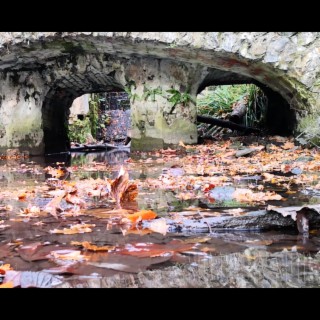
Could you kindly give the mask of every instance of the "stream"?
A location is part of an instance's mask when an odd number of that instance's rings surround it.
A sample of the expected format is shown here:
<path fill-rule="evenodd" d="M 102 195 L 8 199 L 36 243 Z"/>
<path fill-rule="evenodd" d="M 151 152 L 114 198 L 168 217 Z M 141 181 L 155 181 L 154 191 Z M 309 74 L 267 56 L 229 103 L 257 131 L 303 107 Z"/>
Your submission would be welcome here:
<path fill-rule="evenodd" d="M 265 190 L 275 190 L 275 186 L 262 180 L 260 174 L 245 175 L 224 186 L 211 187 L 209 197 L 193 199 L 186 196 L 177 197 L 177 190 L 172 188 L 149 188 L 143 183 L 168 173 L 177 178 L 186 175 L 182 168 L 176 166 L 178 156 L 167 161 L 159 161 L 142 152 L 131 156 L 125 149 L 109 152 L 85 153 L 72 153 L 63 157 L 33 157 L 22 160 L 2 160 L 0 164 L 0 184 L 1 188 L 0 207 L 0 264 L 10 264 L 13 281 L 24 287 L 61 287 L 65 288 L 84 287 L 306 287 L 318 287 L 320 283 L 320 229 L 311 229 L 309 235 L 299 234 L 296 228 L 284 228 L 277 230 L 214 230 L 180 229 L 169 225 L 167 234 L 149 231 L 147 221 L 136 228 L 127 228 L 110 220 L 110 205 L 99 198 L 92 200 L 81 215 L 66 214 L 59 220 L 48 214 L 36 214 L 33 218 L 20 213 L 33 206 L 43 207 L 52 200 L 41 188 L 60 179 L 52 179 L 43 169 L 48 166 L 58 166 L 72 168 L 61 180 L 80 183 L 89 179 L 116 179 L 121 164 L 127 168 L 131 180 L 138 184 L 138 195 L 135 203 L 128 209 L 155 211 L 159 217 L 169 221 L 189 215 L 196 219 L 195 214 L 199 212 L 199 219 L 212 215 L 228 215 L 228 210 L 244 210 L 253 211 L 266 207 L 258 204 L 250 205 L 234 200 L 231 196 L 237 188 L 252 184 L 264 186 Z M 295 206 L 320 203 L 320 193 L 303 188 L 295 188 L 295 193 L 287 194 L 278 186 L 278 192 L 286 198 L 285 206 Z M 51 230 L 59 230 L 84 223 L 90 231 L 71 234 L 55 233 Z M 279 205 L 280 201 L 272 200 L 266 204 Z M 63 201 L 61 208 L 73 207 Z M 93 250 L 90 245 L 97 246 Z M 27 195 L 22 195 L 23 189 Z"/>

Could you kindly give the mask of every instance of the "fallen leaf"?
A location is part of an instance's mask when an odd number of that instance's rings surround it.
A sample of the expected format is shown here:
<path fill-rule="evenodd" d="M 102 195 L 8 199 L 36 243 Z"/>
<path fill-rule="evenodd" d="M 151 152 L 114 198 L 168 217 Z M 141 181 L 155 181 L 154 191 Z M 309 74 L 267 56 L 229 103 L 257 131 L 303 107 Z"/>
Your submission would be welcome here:
<path fill-rule="evenodd" d="M 164 218 L 160 218 L 153 221 L 148 225 L 148 229 L 161 234 L 166 235 L 167 231 L 168 233 L 169 226 L 167 224 L 165 219 Z"/>
<path fill-rule="evenodd" d="M 86 249 L 90 251 L 111 251 L 115 249 L 115 246 L 99 246 L 101 247 L 92 244 L 86 241 L 85 242 L 71 241 L 70 245 L 76 245 L 81 246 Z"/>
<path fill-rule="evenodd" d="M 172 254 L 166 254 L 165 256 L 153 257 L 137 257 L 128 255 L 124 255 L 115 253 L 108 254 L 102 253 L 104 254 L 98 253 L 91 253 L 88 257 L 90 259 L 85 263 L 88 265 L 97 266 L 95 267 L 110 269 L 125 272 L 134 273 L 138 273 L 146 270 L 152 265 L 162 263 L 167 261 L 171 259 Z"/>
<path fill-rule="evenodd" d="M 143 243 L 127 244 L 124 249 L 119 249 L 118 253 L 126 255 L 130 255 L 138 257 L 154 257 L 161 256 L 174 253 L 175 252 L 181 252 L 190 250 L 194 248 L 194 244 L 186 243 L 177 240 L 173 240 L 168 243 L 164 244 Z"/>
<path fill-rule="evenodd" d="M 141 236 L 149 234 L 153 232 L 153 231 L 147 228 L 139 229 L 133 226 L 131 226 L 131 227 L 127 229 L 128 228 L 121 228 L 122 233 L 124 236 L 128 234 L 137 234 Z"/>
<path fill-rule="evenodd" d="M 20 201 L 24 201 L 26 199 L 27 195 L 24 191 L 23 193 L 18 194 L 18 198 Z"/>
<path fill-rule="evenodd" d="M 95 224 L 75 224 L 77 225 L 73 225 L 69 228 L 59 229 L 50 230 L 50 233 L 61 234 L 72 234 L 85 233 L 92 232 L 92 227 L 95 227 Z"/>
<path fill-rule="evenodd" d="M 0 270 L 6 271 L 10 270 L 14 270 L 13 269 L 10 264 L 3 264 L 5 265 L 0 265 Z"/>
<path fill-rule="evenodd" d="M 59 167 L 58 169 L 57 167 L 57 169 L 50 166 L 49 166 L 45 168 L 44 167 L 44 171 L 49 174 L 54 178 L 59 178 L 65 175 L 66 172 Z"/>
<path fill-rule="evenodd" d="M 81 256 L 81 251 L 77 250 L 72 250 L 68 249 L 66 250 L 59 250 L 51 251 L 49 255 L 47 256 L 49 259 L 58 260 L 67 260 L 72 262 L 73 261 L 83 261 L 87 259 L 82 255 Z"/>
<path fill-rule="evenodd" d="M 58 210 L 62 211 L 60 207 L 60 203 L 65 194 L 65 192 L 60 195 L 54 198 L 45 206 L 44 211 L 49 213 L 57 219 L 58 219 L 57 213 L 57 209 Z"/>
<path fill-rule="evenodd" d="M 72 194 L 68 193 L 65 198 L 66 202 L 73 204 L 79 205 L 82 208 L 84 208 L 86 205 L 85 201 L 80 198 L 79 197 L 75 195 L 70 195 Z"/>
<path fill-rule="evenodd" d="M 136 223 L 142 220 L 151 220 L 157 217 L 157 214 L 154 212 L 150 210 L 141 210 L 137 212 L 132 214 L 126 214 L 125 217 L 131 221 L 131 222 Z"/>
<path fill-rule="evenodd" d="M 197 238 L 186 239 L 182 241 L 185 243 L 190 243 L 194 244 L 199 243 L 205 243 L 211 240 L 211 238 L 209 237 L 199 237 Z"/>
<path fill-rule="evenodd" d="M 12 281 L 11 281 L 4 283 L 0 284 L 0 288 L 14 288 L 14 285 Z"/>
<path fill-rule="evenodd" d="M 295 147 L 293 146 L 295 146 L 293 142 L 290 142 L 288 141 L 284 143 L 281 148 L 285 150 L 291 149 Z"/>
<path fill-rule="evenodd" d="M 122 165 L 119 171 L 118 176 L 115 180 L 111 181 L 107 180 L 106 182 L 106 186 L 111 196 L 116 202 L 116 206 L 118 209 L 121 208 L 121 202 L 124 201 L 131 201 L 135 199 L 137 195 L 137 186 L 133 184 L 131 186 L 129 183 L 129 175 L 127 171 Z"/>
<path fill-rule="evenodd" d="M 133 184 L 129 185 L 122 195 L 120 201 L 123 202 L 130 202 L 135 200 L 138 194 L 138 188 L 136 184 Z"/>

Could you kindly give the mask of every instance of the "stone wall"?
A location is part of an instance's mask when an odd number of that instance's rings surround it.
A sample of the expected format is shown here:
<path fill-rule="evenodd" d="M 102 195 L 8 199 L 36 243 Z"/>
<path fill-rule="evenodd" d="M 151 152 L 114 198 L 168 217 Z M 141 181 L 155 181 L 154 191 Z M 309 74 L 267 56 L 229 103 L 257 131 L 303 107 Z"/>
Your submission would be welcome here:
<path fill-rule="evenodd" d="M 40 154 L 47 150 L 63 151 L 68 148 L 67 133 L 67 121 L 70 107 L 74 98 L 86 93 L 122 90 L 131 83 L 135 83 L 132 93 L 140 97 L 148 90 L 160 88 L 164 91 L 174 89 L 182 93 L 187 92 L 194 98 L 200 88 L 214 83 L 223 78 L 226 83 L 234 81 L 255 81 L 280 94 L 295 112 L 298 119 L 307 113 L 319 109 L 320 79 L 320 33 L 304 32 L 300 33 L 290 32 L 163 32 L 84 32 L 72 33 L 50 32 L 1 32 L 0 40 L 0 150 L 13 147 L 20 147 L 24 150 L 30 150 L 32 154 Z M 138 149 L 177 144 L 181 139 L 186 143 L 196 143 L 197 139 L 195 127 L 196 108 L 192 102 L 173 107 L 166 99 L 158 95 L 156 101 L 139 99 L 132 100 L 132 147 Z"/>

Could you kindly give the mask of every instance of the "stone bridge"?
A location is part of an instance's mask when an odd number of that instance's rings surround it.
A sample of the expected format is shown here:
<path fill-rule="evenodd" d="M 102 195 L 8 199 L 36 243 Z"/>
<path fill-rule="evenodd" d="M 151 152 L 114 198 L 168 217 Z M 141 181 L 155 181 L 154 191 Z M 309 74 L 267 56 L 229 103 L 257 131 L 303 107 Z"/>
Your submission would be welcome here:
<path fill-rule="evenodd" d="M 172 88 L 181 96 L 187 92 L 190 98 L 195 98 L 198 92 L 209 85 L 241 83 L 255 83 L 263 89 L 269 98 L 267 120 L 270 128 L 281 134 L 293 133 L 299 120 L 309 112 L 320 109 L 320 33 L 263 32 L 167 32 L 163 33 L 151 32 L 79 32 L 75 33 L 47 32 L 1 32 L 0 40 L 0 151 L 9 148 L 18 148 L 29 151 L 34 155 L 68 150 L 69 142 L 67 137 L 69 108 L 76 97 L 86 93 L 126 89 L 131 91 L 132 129 L 132 150 L 148 150 L 178 144 L 180 140 L 188 144 L 197 143 L 196 116 L 196 107 L 192 99 L 186 99 L 185 103 L 178 103 L 174 106 L 163 93 Z"/>

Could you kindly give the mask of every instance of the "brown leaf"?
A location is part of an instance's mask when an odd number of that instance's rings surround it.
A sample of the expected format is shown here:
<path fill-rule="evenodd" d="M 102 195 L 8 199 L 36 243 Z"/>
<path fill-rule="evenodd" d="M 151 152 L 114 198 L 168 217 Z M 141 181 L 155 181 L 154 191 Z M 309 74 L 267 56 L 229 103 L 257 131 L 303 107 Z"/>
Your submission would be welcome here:
<path fill-rule="evenodd" d="M 180 241 L 176 240 L 172 240 L 172 241 L 166 244 L 141 243 L 131 244 L 127 244 L 124 249 L 118 251 L 120 254 L 136 256 L 137 257 L 154 257 L 161 256 L 165 255 L 169 253 L 180 252 L 187 251 L 193 249 L 194 244 L 184 243 Z"/>
<path fill-rule="evenodd" d="M 65 175 L 65 171 L 60 168 L 61 167 L 57 168 L 57 169 L 50 166 L 49 166 L 45 168 L 44 167 L 44 171 L 49 174 L 54 178 L 59 178 Z"/>
<path fill-rule="evenodd" d="M 79 197 L 75 195 L 70 195 L 72 194 L 68 193 L 65 198 L 66 202 L 73 204 L 78 205 L 82 208 L 84 208 L 86 205 L 85 201 L 80 198 Z"/>
<path fill-rule="evenodd" d="M 49 213 L 57 219 L 58 219 L 57 212 L 58 209 L 60 209 L 60 203 L 64 196 L 65 196 L 65 192 L 60 195 L 54 198 L 45 206 L 44 211 Z"/>
<path fill-rule="evenodd" d="M 136 184 L 132 184 L 128 186 L 121 197 L 120 201 L 123 202 L 130 202 L 135 200 L 138 194 L 138 188 Z"/>
<path fill-rule="evenodd" d="M 76 262 L 78 261 L 82 261 L 86 260 L 86 258 L 83 254 L 82 256 L 80 250 L 67 249 L 65 250 L 59 250 L 51 251 L 49 255 L 46 257 L 54 261 L 58 264 L 64 264 L 64 262 L 59 260 L 65 260 L 71 263 L 71 264 Z"/>
<path fill-rule="evenodd" d="M 47 256 L 51 251 L 57 250 L 57 246 L 55 245 L 45 245 L 40 242 L 34 242 L 36 243 L 32 243 L 21 246 L 17 249 L 16 249 L 18 253 L 22 259 L 30 262 L 31 261 L 35 261 L 44 260 L 48 259 Z M 69 249 L 69 247 L 63 247 L 63 249 Z"/>
<path fill-rule="evenodd" d="M 111 251 L 115 249 L 115 246 L 99 246 L 101 247 L 92 244 L 86 241 L 85 242 L 71 241 L 70 245 L 77 245 L 81 246 L 86 249 L 90 251 Z"/>
<path fill-rule="evenodd" d="M 282 149 L 286 150 L 294 148 L 294 146 L 295 146 L 293 142 L 290 142 L 288 141 L 282 145 Z"/>
<path fill-rule="evenodd" d="M 199 243 L 205 243 L 211 240 L 211 238 L 209 237 L 199 237 L 197 238 L 186 239 L 182 241 L 185 243 L 190 243 L 194 244 Z"/>

